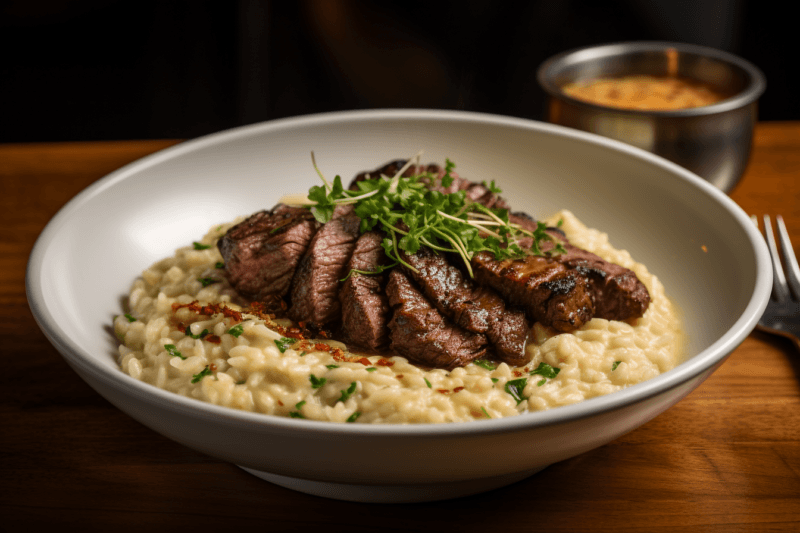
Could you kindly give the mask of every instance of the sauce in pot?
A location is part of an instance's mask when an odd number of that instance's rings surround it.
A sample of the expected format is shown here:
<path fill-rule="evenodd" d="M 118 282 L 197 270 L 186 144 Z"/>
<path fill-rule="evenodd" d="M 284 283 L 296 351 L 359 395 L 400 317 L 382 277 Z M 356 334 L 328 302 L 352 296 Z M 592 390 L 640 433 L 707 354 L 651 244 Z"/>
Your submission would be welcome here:
<path fill-rule="evenodd" d="M 561 88 L 564 93 L 576 99 L 599 105 L 624 109 L 666 111 L 698 107 L 712 104 L 725 99 L 729 96 L 714 89 L 710 85 L 683 78 L 636 75 L 617 78 L 601 78 L 571 83 Z"/>

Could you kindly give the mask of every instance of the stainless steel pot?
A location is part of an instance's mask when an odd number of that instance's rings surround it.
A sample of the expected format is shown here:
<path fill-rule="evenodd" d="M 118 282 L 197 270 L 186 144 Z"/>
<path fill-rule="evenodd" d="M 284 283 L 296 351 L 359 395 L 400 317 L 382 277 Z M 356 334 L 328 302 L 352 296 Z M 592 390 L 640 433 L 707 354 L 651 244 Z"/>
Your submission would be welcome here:
<path fill-rule="evenodd" d="M 753 131 L 757 116 L 757 100 L 766 88 L 765 78 L 759 69 L 742 58 L 716 49 L 688 44 L 664 42 L 629 42 L 588 47 L 563 53 L 549 59 L 539 67 L 537 75 L 540 84 L 549 95 L 548 118 L 550 122 L 610 137 L 644 149 L 666 158 L 692 171 L 726 192 L 730 192 L 741 178 L 750 155 Z M 629 75 L 674 76 L 704 83 L 731 97 L 711 105 L 670 111 L 652 111 L 630 110 L 603 106 L 581 101 L 564 94 L 560 88 L 570 83 L 598 78 L 616 78 Z"/>

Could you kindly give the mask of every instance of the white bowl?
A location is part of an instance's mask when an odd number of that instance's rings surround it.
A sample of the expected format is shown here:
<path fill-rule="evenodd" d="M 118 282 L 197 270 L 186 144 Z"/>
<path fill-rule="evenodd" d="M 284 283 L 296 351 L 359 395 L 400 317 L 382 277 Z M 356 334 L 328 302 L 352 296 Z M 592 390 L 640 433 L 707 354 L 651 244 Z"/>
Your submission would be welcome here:
<path fill-rule="evenodd" d="M 768 253 L 762 238 L 739 207 L 717 189 L 675 164 L 623 143 L 553 125 L 500 116 L 448 111 L 386 110 L 325 114 L 268 122 L 203 137 L 148 156 L 101 179 L 70 201 L 45 228 L 33 250 L 26 275 L 30 308 L 43 331 L 77 373 L 105 398 L 146 426 L 189 447 L 240 466 L 269 481 L 312 494 L 359 501 L 394 502 L 435 500 L 480 492 L 517 481 L 553 463 L 596 448 L 649 421 L 688 394 L 712 373 L 753 329 L 769 298 L 771 279 Z M 145 268 L 202 235 L 212 225 L 274 205 L 282 194 L 302 192 L 319 181 L 310 163 L 310 150 L 326 175 L 340 174 L 345 182 L 358 172 L 422 150 L 426 161 L 454 160 L 462 177 L 497 181 L 516 208 L 540 217 L 566 207 L 587 225 L 609 232 L 613 246 L 627 250 L 659 277 L 682 312 L 688 341 L 686 360 L 671 371 L 625 390 L 570 406 L 503 419 L 440 425 L 392 425 L 340 424 L 267 416 L 220 407 L 172 394 L 131 378 L 117 367 L 115 339 L 107 331 L 134 279 Z"/>

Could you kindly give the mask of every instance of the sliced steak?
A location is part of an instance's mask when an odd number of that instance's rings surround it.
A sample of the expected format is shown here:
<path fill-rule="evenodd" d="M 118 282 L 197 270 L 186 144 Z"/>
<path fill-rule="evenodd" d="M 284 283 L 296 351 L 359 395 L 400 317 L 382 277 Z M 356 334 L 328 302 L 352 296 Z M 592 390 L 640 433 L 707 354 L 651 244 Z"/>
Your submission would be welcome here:
<path fill-rule="evenodd" d="M 365 274 L 351 273 L 343 283 L 339 295 L 342 316 L 341 335 L 344 342 L 377 351 L 388 344 L 388 324 L 390 310 L 385 290 L 387 274 Z M 374 272 L 380 267 L 389 263 L 381 244 L 384 235 L 377 231 L 371 231 L 359 236 L 347 268 L 348 274 L 352 269 L 367 272 Z"/>
<path fill-rule="evenodd" d="M 539 256 L 529 256 L 519 259 L 496 260 L 490 252 L 480 252 L 474 256 L 471 263 L 478 282 L 493 288 L 505 298 L 510 304 L 522 307 L 530 320 L 539 322 L 562 332 L 568 332 L 578 328 L 592 318 L 594 307 L 587 280 L 576 272 L 568 269 L 562 264 L 552 259 Z"/>
<path fill-rule="evenodd" d="M 491 288 L 479 285 L 463 275 L 460 269 L 449 263 L 445 257 L 426 247 L 422 247 L 416 254 L 411 255 L 402 253 L 402 258 L 418 271 L 415 272 L 405 267 L 404 272 L 415 281 L 429 301 L 442 313 L 462 328 L 473 332 L 485 334 L 493 347 L 497 358 L 514 366 L 521 366 L 528 362 L 528 357 L 525 349 L 529 328 L 522 311 L 507 308 L 501 297 Z"/>
<path fill-rule="evenodd" d="M 555 260 L 576 271 L 587 278 L 595 304 L 595 317 L 611 320 L 627 320 L 641 317 L 648 308 L 650 301 L 649 292 L 633 271 L 614 263 L 609 262 L 590 252 L 572 245 L 559 230 L 549 228 L 547 232 L 561 241 L 567 253 L 552 256 Z M 541 247 L 545 251 L 551 250 L 555 243 L 547 242 Z"/>
<path fill-rule="evenodd" d="M 545 232 L 564 245 L 566 253 L 552 255 L 553 259 L 587 278 L 595 306 L 594 316 L 610 320 L 626 320 L 641 317 L 649 306 L 650 296 L 646 287 L 631 270 L 603 259 L 595 254 L 570 244 L 563 231 L 558 228 L 548 227 Z M 514 213 L 511 217 L 512 221 L 531 231 L 536 230 L 537 224 L 533 218 L 524 213 Z M 545 252 L 552 250 L 557 243 L 550 241 L 543 241 L 540 248 Z M 527 238 L 520 242 L 520 246 L 530 248 L 532 239 Z"/>
<path fill-rule="evenodd" d="M 313 238 L 299 264 L 293 278 L 290 292 L 291 302 L 289 317 L 295 321 L 320 326 L 336 320 L 340 317 L 341 310 L 338 293 L 341 284 L 340 280 L 346 276 L 347 266 L 359 235 L 360 218 L 352 214 L 335 218 L 323 225 Z"/>
<path fill-rule="evenodd" d="M 473 360 L 486 355 L 486 339 L 484 335 L 467 331 L 450 322 L 432 306 L 406 275 L 399 268 L 391 269 L 387 286 L 387 293 L 393 313 L 389 325 L 392 350 L 413 362 L 433 367 L 450 369 L 467 364 Z"/>
<path fill-rule="evenodd" d="M 244 221 L 234 226 L 218 241 L 217 245 L 224 260 L 226 277 L 239 294 L 249 299 L 269 303 L 274 299 L 280 299 L 287 294 L 297 265 L 320 226 L 308 209 L 292 207 L 280 204 L 269 211 L 262 211 L 254 214 Z"/>

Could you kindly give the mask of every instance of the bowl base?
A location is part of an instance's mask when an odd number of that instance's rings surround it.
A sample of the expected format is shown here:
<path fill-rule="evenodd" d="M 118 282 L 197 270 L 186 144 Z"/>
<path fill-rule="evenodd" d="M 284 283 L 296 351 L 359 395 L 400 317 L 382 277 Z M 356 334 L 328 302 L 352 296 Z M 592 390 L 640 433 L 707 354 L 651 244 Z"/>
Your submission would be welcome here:
<path fill-rule="evenodd" d="M 285 488 L 317 496 L 340 500 L 367 503 L 413 503 L 437 501 L 472 495 L 509 485 L 526 478 L 544 469 L 547 465 L 540 468 L 512 474 L 469 480 L 442 483 L 420 484 L 379 485 L 340 483 L 316 481 L 279 475 L 239 466 L 245 471 L 262 479 Z"/>

